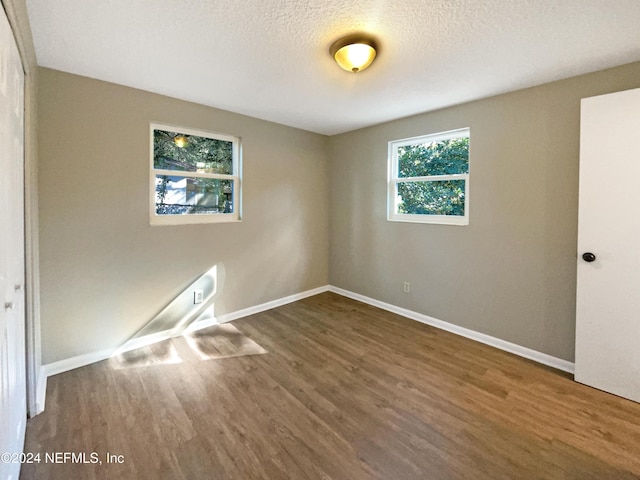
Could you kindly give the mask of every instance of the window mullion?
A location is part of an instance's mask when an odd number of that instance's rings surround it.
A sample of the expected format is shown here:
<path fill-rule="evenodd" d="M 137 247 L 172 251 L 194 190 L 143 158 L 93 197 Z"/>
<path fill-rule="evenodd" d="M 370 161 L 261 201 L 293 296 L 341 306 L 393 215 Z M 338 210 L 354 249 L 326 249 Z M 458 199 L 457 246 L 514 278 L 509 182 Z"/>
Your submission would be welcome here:
<path fill-rule="evenodd" d="M 397 183 L 414 182 L 422 182 L 437 181 L 460 180 L 465 180 L 469 178 L 469 174 L 454 174 L 450 175 L 436 175 L 432 176 L 412 177 L 401 177 L 394 179 Z"/>
<path fill-rule="evenodd" d="M 175 176 L 184 177 L 195 178 L 193 177 L 202 178 L 206 178 L 228 180 L 233 180 L 239 176 L 235 175 L 223 174 L 206 173 L 189 171 L 173 170 L 153 169 L 153 172 L 157 175 Z"/>

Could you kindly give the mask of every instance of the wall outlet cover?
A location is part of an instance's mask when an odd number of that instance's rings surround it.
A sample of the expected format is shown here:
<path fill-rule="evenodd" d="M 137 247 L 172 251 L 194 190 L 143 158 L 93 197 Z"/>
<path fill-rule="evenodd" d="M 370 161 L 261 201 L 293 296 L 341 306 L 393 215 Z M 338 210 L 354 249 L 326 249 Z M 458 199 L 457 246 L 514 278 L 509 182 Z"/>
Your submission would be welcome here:
<path fill-rule="evenodd" d="M 203 290 L 198 290 L 194 291 L 194 304 L 199 304 L 203 302 L 204 295 L 203 294 Z"/>

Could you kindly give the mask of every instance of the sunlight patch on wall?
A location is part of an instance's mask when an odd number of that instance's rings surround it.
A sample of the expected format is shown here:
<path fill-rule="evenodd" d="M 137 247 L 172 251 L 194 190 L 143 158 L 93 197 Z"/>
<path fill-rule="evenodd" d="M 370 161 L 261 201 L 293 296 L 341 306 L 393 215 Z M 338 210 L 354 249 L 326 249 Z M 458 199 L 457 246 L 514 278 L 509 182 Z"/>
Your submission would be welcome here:
<path fill-rule="evenodd" d="M 190 327 L 193 331 L 197 325 L 211 325 L 216 323 L 214 312 L 214 297 L 218 289 L 218 265 L 214 266 L 193 282 L 159 313 L 113 353 L 114 357 L 134 350 L 149 346 L 180 335 Z M 202 292 L 202 301 L 196 304 L 194 300 L 196 292 Z"/>

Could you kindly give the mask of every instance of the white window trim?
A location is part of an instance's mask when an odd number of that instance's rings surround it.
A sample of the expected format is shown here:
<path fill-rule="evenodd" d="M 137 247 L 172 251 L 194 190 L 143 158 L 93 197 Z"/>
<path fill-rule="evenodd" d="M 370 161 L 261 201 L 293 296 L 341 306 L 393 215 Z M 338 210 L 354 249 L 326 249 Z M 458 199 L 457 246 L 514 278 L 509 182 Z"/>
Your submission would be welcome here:
<path fill-rule="evenodd" d="M 470 127 L 398 140 L 389 141 L 388 160 L 387 217 L 387 221 L 417 223 L 439 224 L 465 226 L 469 224 L 470 171 L 466 174 L 442 175 L 415 177 L 398 177 L 398 147 L 415 145 L 431 141 L 440 141 L 458 138 L 470 137 Z M 396 213 L 399 199 L 398 194 L 398 184 L 405 182 L 420 182 L 443 181 L 449 180 L 465 180 L 465 216 L 414 214 L 406 214 Z"/>
<path fill-rule="evenodd" d="M 242 202 L 241 179 L 242 170 L 241 165 L 241 146 L 240 137 L 171 125 L 151 122 L 150 127 L 150 142 L 149 205 L 150 225 L 155 226 L 237 222 L 241 222 L 241 206 Z M 161 130 L 231 142 L 233 143 L 232 156 L 232 163 L 234 175 L 211 173 L 185 172 L 159 169 L 154 168 L 154 130 Z M 157 174 L 195 178 L 207 178 L 233 181 L 233 213 L 200 214 L 182 215 L 159 215 L 155 214 L 156 191 L 155 178 Z"/>

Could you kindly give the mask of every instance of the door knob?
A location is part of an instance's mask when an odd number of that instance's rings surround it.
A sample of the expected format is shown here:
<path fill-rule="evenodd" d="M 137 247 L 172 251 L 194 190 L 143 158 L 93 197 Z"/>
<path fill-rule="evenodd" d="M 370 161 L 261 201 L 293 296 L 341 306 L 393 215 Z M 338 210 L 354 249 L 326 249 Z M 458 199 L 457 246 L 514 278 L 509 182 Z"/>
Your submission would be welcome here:
<path fill-rule="evenodd" d="M 587 262 L 592 262 L 596 260 L 596 255 L 590 252 L 587 252 L 582 255 L 583 260 Z"/>
<path fill-rule="evenodd" d="M 11 310 L 15 307 L 14 306 L 13 302 L 5 302 L 4 305 L 5 310 Z"/>

